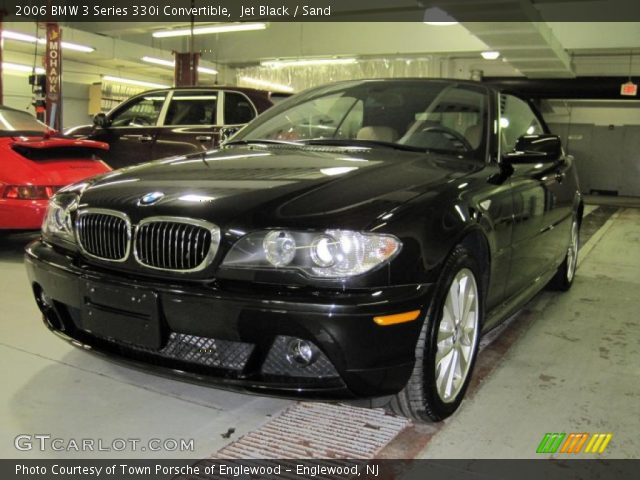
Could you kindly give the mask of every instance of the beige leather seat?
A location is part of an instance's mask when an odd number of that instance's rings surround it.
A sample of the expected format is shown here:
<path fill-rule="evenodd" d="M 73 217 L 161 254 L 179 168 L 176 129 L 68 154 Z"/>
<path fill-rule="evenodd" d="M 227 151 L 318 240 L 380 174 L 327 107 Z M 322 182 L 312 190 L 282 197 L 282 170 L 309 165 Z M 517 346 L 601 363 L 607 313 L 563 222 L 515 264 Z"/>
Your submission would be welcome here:
<path fill-rule="evenodd" d="M 390 127 L 382 126 L 368 126 L 360 129 L 357 134 L 356 138 L 359 140 L 368 140 L 388 142 L 395 142 L 399 137 L 399 136 L 396 130 Z"/>
<path fill-rule="evenodd" d="M 464 136 L 467 140 L 473 149 L 477 149 L 480 145 L 482 138 L 482 125 L 472 125 L 466 129 Z"/>

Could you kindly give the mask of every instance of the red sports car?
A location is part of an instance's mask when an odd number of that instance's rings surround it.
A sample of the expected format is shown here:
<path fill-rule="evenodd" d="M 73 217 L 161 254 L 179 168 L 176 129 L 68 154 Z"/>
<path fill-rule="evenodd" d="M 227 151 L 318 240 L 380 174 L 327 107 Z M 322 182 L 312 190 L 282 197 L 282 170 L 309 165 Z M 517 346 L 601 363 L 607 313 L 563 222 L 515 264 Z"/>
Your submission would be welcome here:
<path fill-rule="evenodd" d="M 34 230 L 40 228 L 49 197 L 62 186 L 111 170 L 97 155 L 102 151 L 107 151 L 109 147 L 106 143 L 87 140 L 79 140 L 55 136 L 55 132 L 28 113 L 0 106 L 0 230 Z"/>

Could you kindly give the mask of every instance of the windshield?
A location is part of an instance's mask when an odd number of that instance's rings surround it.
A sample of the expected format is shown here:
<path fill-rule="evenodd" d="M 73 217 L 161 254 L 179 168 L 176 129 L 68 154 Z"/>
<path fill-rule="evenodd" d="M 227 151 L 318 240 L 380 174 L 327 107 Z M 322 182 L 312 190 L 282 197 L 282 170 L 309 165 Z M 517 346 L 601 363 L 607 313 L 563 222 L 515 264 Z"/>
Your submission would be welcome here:
<path fill-rule="evenodd" d="M 342 83 L 312 90 L 291 98 L 267 112 L 236 135 L 230 143 L 265 140 L 297 143 L 301 144 L 315 143 L 343 145 L 365 143 L 369 145 L 376 144 L 455 154 L 459 156 L 478 158 L 484 158 L 486 131 L 486 90 L 479 86 L 449 82 L 410 80 L 387 80 Z"/>
<path fill-rule="evenodd" d="M 43 134 L 47 131 L 48 127 L 28 113 L 24 112 L 9 110 L 0 110 L 0 136 L 9 136 L 31 134 Z"/>

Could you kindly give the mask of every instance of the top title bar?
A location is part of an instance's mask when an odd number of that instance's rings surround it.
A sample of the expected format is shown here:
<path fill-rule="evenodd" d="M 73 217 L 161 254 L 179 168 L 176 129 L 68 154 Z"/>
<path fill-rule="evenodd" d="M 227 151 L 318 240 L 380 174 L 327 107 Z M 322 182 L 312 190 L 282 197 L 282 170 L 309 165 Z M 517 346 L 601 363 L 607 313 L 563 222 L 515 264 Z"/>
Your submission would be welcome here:
<path fill-rule="evenodd" d="M 272 22 L 317 22 L 321 21 L 346 22 L 440 22 L 447 21 L 468 22 L 531 21 L 562 22 L 576 21 L 585 22 L 640 22 L 640 1 L 634 0 L 392 0 L 195 0 L 193 8 L 189 1 L 179 0 L 0 0 L 0 4 L 5 8 L 5 21 L 105 22 L 191 22 L 208 23 L 265 21 Z"/>

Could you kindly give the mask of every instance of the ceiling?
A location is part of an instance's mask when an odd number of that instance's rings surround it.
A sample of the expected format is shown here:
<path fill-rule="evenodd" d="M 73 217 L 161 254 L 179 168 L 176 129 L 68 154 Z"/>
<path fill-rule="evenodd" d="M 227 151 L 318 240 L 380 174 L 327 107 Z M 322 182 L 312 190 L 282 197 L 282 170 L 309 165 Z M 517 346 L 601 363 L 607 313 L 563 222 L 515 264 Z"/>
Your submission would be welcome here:
<path fill-rule="evenodd" d="M 202 53 L 202 64 L 220 70 L 219 77 L 201 75 L 202 82 L 234 83 L 236 68 L 258 65 L 262 60 L 344 56 L 373 59 L 378 58 L 417 58 L 426 56 L 448 65 L 440 74 L 467 77 L 471 70 L 481 70 L 488 76 L 523 75 L 530 78 L 569 78 L 586 75 L 640 75 L 640 22 L 548 22 L 543 20 L 559 8 L 574 4 L 569 1 L 559 2 L 523 0 L 509 3 L 526 22 L 463 22 L 450 26 L 435 26 L 417 22 L 365 22 L 269 23 L 266 30 L 195 36 L 194 49 Z M 152 37 L 152 31 L 186 25 L 179 23 L 113 22 L 86 23 L 76 22 L 63 25 L 63 39 L 94 47 L 96 51 L 90 54 L 64 50 L 64 70 L 67 81 L 90 83 L 98 81 L 101 75 L 107 74 L 171 84 L 173 73 L 171 68 L 143 63 L 140 59 L 145 55 L 171 60 L 173 51 L 187 51 L 190 45 L 188 37 L 159 39 Z M 29 65 L 34 63 L 34 45 L 23 42 L 4 40 L 4 60 Z M 459 9 L 499 4 L 504 8 L 504 1 L 443 0 L 454 15 Z M 371 9 L 383 13 L 385 8 L 416 8 L 416 0 L 399 0 L 389 7 L 389 1 L 371 0 Z M 4 29 L 34 34 L 36 25 L 25 23 L 5 23 Z M 498 50 L 502 54 L 498 60 L 484 60 L 479 56 L 483 50 Z M 587 2 L 592 8 L 605 2 Z M 632 52 L 635 57 L 629 66 Z"/>

